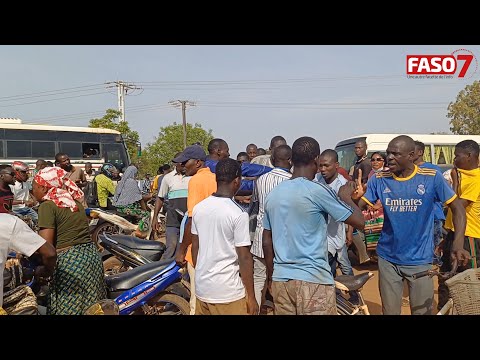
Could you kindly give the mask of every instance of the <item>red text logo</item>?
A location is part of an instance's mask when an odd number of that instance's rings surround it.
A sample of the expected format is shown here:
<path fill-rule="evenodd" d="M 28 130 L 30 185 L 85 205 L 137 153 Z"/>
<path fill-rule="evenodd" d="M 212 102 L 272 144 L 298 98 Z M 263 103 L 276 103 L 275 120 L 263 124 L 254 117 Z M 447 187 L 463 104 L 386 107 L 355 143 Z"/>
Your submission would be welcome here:
<path fill-rule="evenodd" d="M 443 75 L 440 77 L 444 79 L 444 75 L 451 75 L 447 78 L 453 78 L 455 74 L 459 78 L 465 78 L 468 72 L 470 78 L 475 73 L 478 65 L 476 58 L 470 50 L 460 49 L 449 55 L 407 55 L 407 75 L 417 75 L 431 77 L 427 75 Z M 471 66 L 473 61 L 475 66 Z"/>

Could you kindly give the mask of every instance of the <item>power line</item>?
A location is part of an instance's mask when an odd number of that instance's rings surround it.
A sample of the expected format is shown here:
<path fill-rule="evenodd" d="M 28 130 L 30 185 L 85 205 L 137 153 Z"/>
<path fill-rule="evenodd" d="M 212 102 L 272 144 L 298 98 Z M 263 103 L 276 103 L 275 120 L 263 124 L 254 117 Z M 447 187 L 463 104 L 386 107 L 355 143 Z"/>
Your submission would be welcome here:
<path fill-rule="evenodd" d="M 80 95 L 51 99 L 40 100 L 36 101 L 20 103 L 16 104 L 4 105 L 0 105 L 0 107 L 9 107 L 23 105 L 31 104 L 48 102 L 53 101 L 68 99 L 83 97 L 87 96 L 91 96 L 101 94 L 107 94 L 104 92 L 98 92 L 96 93 Z"/>
<path fill-rule="evenodd" d="M 141 88 L 131 84 L 121 81 L 115 81 L 111 82 L 107 82 L 107 88 L 117 87 L 118 90 L 117 94 L 118 98 L 118 109 L 121 113 L 120 118 L 120 122 L 126 121 L 125 120 L 125 97 L 128 93 L 129 90 L 141 90 Z M 108 84 L 113 84 L 111 85 Z"/>
<path fill-rule="evenodd" d="M 76 90 L 74 89 L 89 88 L 101 86 L 105 84 L 101 83 L 103 84 L 98 84 L 82 86 L 75 87 L 56 90 L 38 92 L 19 95 L 14 95 L 10 96 L 0 97 L 0 101 L 6 101 L 1 99 L 8 99 L 15 100 L 16 98 L 23 99 L 21 98 L 40 97 L 47 96 L 56 95 L 73 92 L 88 91 L 94 90 L 93 89 L 87 90 L 88 89 L 82 90 Z M 73 91 L 67 91 L 69 90 L 75 90 Z M 48 93 L 52 93 L 53 94 L 48 94 Z"/>
<path fill-rule="evenodd" d="M 184 148 L 188 147 L 187 146 L 186 133 L 186 107 L 187 105 L 191 106 L 195 106 L 195 103 L 191 101 L 187 100 L 173 100 L 169 101 L 169 105 L 170 104 L 177 108 L 181 107 L 182 111 L 182 116 L 183 132 Z"/>

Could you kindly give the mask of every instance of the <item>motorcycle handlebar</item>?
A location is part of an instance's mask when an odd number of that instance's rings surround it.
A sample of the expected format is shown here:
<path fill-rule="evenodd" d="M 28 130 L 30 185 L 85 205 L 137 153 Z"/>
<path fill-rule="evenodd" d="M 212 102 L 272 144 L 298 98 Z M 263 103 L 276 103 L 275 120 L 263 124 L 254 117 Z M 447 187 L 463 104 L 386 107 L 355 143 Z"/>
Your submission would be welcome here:
<path fill-rule="evenodd" d="M 412 278 L 415 279 L 421 278 L 429 275 L 432 273 L 432 270 L 425 270 L 427 271 L 423 271 L 412 275 Z"/>

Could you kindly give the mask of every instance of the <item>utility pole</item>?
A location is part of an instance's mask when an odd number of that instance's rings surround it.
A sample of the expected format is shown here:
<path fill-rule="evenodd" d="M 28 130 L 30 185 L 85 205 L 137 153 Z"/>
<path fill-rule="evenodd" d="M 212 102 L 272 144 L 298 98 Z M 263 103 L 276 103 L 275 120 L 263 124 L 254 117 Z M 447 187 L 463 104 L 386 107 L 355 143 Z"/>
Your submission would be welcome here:
<path fill-rule="evenodd" d="M 187 137 L 186 124 L 186 107 L 187 105 L 191 106 L 195 106 L 195 103 L 191 101 L 187 100 L 173 100 L 168 102 L 170 104 L 177 108 L 181 106 L 182 112 L 183 135 L 184 148 L 188 147 L 187 146 L 187 142 L 186 135 Z"/>
<path fill-rule="evenodd" d="M 110 88 L 117 87 L 118 107 L 118 111 L 120 111 L 121 112 L 120 117 L 120 122 L 126 121 L 125 120 L 125 100 L 124 98 L 126 94 L 127 96 L 128 90 L 140 90 L 141 88 L 136 86 L 132 84 L 126 83 L 122 81 L 114 81 L 112 82 L 107 82 L 107 89 Z"/>

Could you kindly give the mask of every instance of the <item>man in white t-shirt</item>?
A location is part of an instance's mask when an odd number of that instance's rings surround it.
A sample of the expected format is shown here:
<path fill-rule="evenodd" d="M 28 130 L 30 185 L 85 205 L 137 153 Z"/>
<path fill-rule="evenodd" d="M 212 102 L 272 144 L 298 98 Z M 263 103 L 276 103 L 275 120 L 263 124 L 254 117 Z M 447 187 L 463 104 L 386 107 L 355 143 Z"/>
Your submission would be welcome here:
<path fill-rule="evenodd" d="M 253 280 L 253 260 L 250 251 L 249 218 L 247 213 L 233 201 L 233 197 L 240 187 L 242 174 L 240 164 L 232 159 L 219 160 L 215 171 L 217 186 L 216 192 L 196 205 L 193 210 L 191 231 L 192 235 L 192 250 L 193 264 L 195 268 L 195 279 L 190 280 L 195 282 L 196 296 L 196 308 L 195 315 L 258 315 L 259 308 L 255 298 Z"/>
<path fill-rule="evenodd" d="M 327 235 L 329 258 L 329 262 L 334 278 L 336 275 L 336 267 L 337 261 L 343 275 L 354 275 L 350 261 L 348 257 L 346 233 L 346 227 L 344 222 L 336 222 L 329 214 L 327 226 Z M 320 183 L 323 178 L 324 183 L 327 184 L 337 195 L 341 186 L 348 182 L 337 170 L 339 166 L 338 159 L 338 154 L 333 149 L 327 149 L 322 152 L 319 158 L 319 169 L 322 179 L 318 179 Z M 350 240 L 348 246 L 351 242 L 351 238 Z"/>
<path fill-rule="evenodd" d="M 36 276 L 46 277 L 53 274 L 56 262 L 57 255 L 54 246 L 47 242 L 41 237 L 33 231 L 20 219 L 12 215 L 0 213 L 0 291 L 0 308 L 3 304 L 3 272 L 9 251 L 14 251 L 30 257 L 37 249 L 42 258 L 43 265 L 36 268 L 35 273 Z"/>
<path fill-rule="evenodd" d="M 38 222 L 38 216 L 37 212 L 32 209 L 36 202 L 36 201 L 31 200 L 30 193 L 30 185 L 27 181 L 29 177 L 28 173 L 29 169 L 28 165 L 26 163 L 19 161 L 14 161 L 12 165 L 15 173 L 15 180 L 16 180 L 14 185 L 9 185 L 11 190 L 14 195 L 14 199 L 12 203 L 12 210 L 15 214 L 23 216 L 26 215 L 30 216 L 35 223 Z"/>

